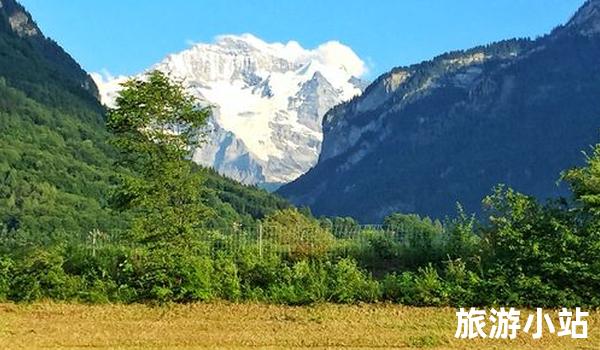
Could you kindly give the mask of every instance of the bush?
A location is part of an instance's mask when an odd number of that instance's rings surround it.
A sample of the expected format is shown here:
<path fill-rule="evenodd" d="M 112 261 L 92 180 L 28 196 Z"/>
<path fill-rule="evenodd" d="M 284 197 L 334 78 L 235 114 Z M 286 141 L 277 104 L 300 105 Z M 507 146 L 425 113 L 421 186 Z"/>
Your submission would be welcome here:
<path fill-rule="evenodd" d="M 166 302 L 170 301 L 179 302 L 206 301 L 214 298 L 212 282 L 213 264 L 210 258 L 197 256 L 191 252 L 183 250 L 175 252 L 160 249 L 146 252 L 141 256 L 136 258 L 136 262 L 133 266 L 132 280 L 128 281 L 128 285 L 135 286 L 138 301 L 153 300 L 160 302 Z"/>
<path fill-rule="evenodd" d="M 1 257 L 0 260 L 0 301 L 6 301 L 8 297 L 11 287 L 10 283 L 13 278 L 13 273 L 14 263 L 12 259 L 8 257 Z"/>
<path fill-rule="evenodd" d="M 380 295 L 379 286 L 377 282 L 360 269 L 354 260 L 350 259 L 342 259 L 332 266 L 330 279 L 331 283 L 331 290 L 329 300 L 342 303 L 353 303 L 358 301 L 371 302 L 377 301 Z"/>
<path fill-rule="evenodd" d="M 280 279 L 269 288 L 269 295 L 270 299 L 276 302 L 295 305 L 303 305 L 326 300 L 328 289 L 327 281 L 329 277 L 323 263 L 304 260 L 295 263 L 291 267 L 287 266 L 282 266 L 280 270 Z"/>
<path fill-rule="evenodd" d="M 444 279 L 447 285 L 446 287 L 448 291 L 447 293 L 449 301 L 449 304 L 458 307 L 470 307 L 474 305 L 482 305 L 481 301 L 479 297 L 482 293 L 486 293 L 487 291 L 481 288 L 481 278 L 475 273 L 469 270 L 466 265 L 461 259 L 446 262 L 444 273 Z"/>
<path fill-rule="evenodd" d="M 264 233 L 264 237 L 288 252 L 291 259 L 296 260 L 301 260 L 305 258 L 323 258 L 334 242 L 334 238 L 332 234 L 321 226 L 318 221 L 303 214 L 296 209 L 284 209 L 275 212 L 267 216 L 263 222 Z"/>
<path fill-rule="evenodd" d="M 67 275 L 63 269 L 63 257 L 56 252 L 37 250 L 29 255 L 15 266 L 13 278 L 9 295 L 9 299 L 17 301 L 32 301 L 39 300 L 43 298 L 49 298 L 57 300 L 63 300 L 72 299 L 76 297 L 83 286 L 80 278 Z"/>
<path fill-rule="evenodd" d="M 213 267 L 212 285 L 215 291 L 215 296 L 219 298 L 235 301 L 240 299 L 241 295 L 241 287 L 238 272 L 238 268 L 231 257 L 229 257 L 224 254 L 218 254 L 213 263 L 214 269 Z"/>
<path fill-rule="evenodd" d="M 117 286 L 114 281 L 110 280 L 93 279 L 87 283 L 84 289 L 79 293 L 78 298 L 82 301 L 91 303 L 96 304 L 103 304 L 108 303 L 112 301 L 126 301 L 119 298 L 117 294 Z"/>
<path fill-rule="evenodd" d="M 249 300 L 262 301 L 267 300 L 266 292 L 271 285 L 278 283 L 279 274 L 283 264 L 280 258 L 277 254 L 264 254 L 261 259 L 258 254 L 254 254 L 250 251 L 243 251 L 237 258 L 237 264 L 238 272 L 241 283 L 241 289 L 243 297 Z"/>
<path fill-rule="evenodd" d="M 279 267 L 277 280 L 269 286 L 267 295 L 269 300 L 284 304 L 301 305 L 327 301 L 340 303 L 371 302 L 379 300 L 380 293 L 378 283 L 371 278 L 359 268 L 355 261 L 348 259 L 343 259 L 336 263 L 304 260 L 295 262 L 292 266 L 284 265 Z"/>
<path fill-rule="evenodd" d="M 386 276 L 383 282 L 383 294 L 388 298 L 406 305 L 429 306 L 440 306 L 449 304 L 448 291 L 448 287 L 440 277 L 437 271 L 430 265 L 424 268 L 420 268 L 416 273 L 410 272 L 405 272 L 400 275 L 393 274 Z"/>

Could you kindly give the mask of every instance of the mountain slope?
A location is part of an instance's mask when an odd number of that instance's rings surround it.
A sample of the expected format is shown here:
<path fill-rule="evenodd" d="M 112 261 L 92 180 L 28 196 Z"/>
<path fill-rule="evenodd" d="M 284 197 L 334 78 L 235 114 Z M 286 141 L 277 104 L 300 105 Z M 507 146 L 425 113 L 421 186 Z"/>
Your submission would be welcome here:
<path fill-rule="evenodd" d="M 318 164 L 305 175 L 278 191 L 297 205 L 309 205 L 315 214 L 350 215 L 368 222 L 378 221 L 391 212 L 412 212 L 439 217 L 454 213 L 456 202 L 460 201 L 470 211 L 480 211 L 480 200 L 498 183 L 504 183 L 542 199 L 563 194 L 565 190 L 556 184 L 561 170 L 580 164 L 584 159 L 580 152 L 598 141 L 600 121 L 600 0 L 587 1 L 568 24 L 537 40 L 511 40 L 469 50 L 442 55 L 430 61 L 408 67 L 397 68 L 377 79 L 361 96 L 331 110 L 324 118 L 324 140 Z"/>
<path fill-rule="evenodd" d="M 113 164 L 113 150 L 107 143 L 109 136 L 105 127 L 104 109 L 96 98 L 97 90 L 92 80 L 78 64 L 53 41 L 44 37 L 27 12 L 14 0 L 0 0 L 0 240 L 16 238 L 20 235 L 45 239 L 52 235 L 85 236 L 90 230 L 97 229 L 113 234 L 127 226 L 126 217 L 106 209 L 111 180 L 116 174 Z M 264 191 L 225 179 L 207 169 L 206 174 L 206 201 L 217 214 L 211 225 L 231 226 L 232 222 L 250 224 L 253 220 L 277 209 L 290 206 L 287 202 Z"/>
<path fill-rule="evenodd" d="M 107 189 L 110 176 L 111 152 L 107 145 L 101 106 L 94 96 L 97 92 L 94 83 L 78 64 L 55 43 L 45 37 L 26 11 L 17 3 L 12 0 L 1 0 L 0 15 L 0 233 L 4 230 L 30 233 L 71 232 L 83 234 L 94 228 L 106 229 L 119 226 L 119 222 L 105 209 L 99 199 Z"/>
<path fill-rule="evenodd" d="M 66 89 L 71 93 L 87 98 L 91 95 L 98 96 L 98 89 L 89 75 L 58 45 L 52 40 L 44 36 L 31 17 L 20 4 L 13 0 L 0 0 L 0 49 L 2 53 L 0 57 L 0 74 L 12 84 L 26 91 L 31 95 L 37 98 L 45 98 L 38 84 L 61 86 L 61 88 Z M 88 91 L 84 95 L 81 90 Z"/>
<path fill-rule="evenodd" d="M 249 34 L 219 36 L 213 44 L 197 44 L 185 51 L 170 55 L 152 68 L 167 72 L 175 78 L 182 80 L 190 92 L 206 104 L 213 106 L 208 144 L 197 151 L 193 158 L 197 163 L 215 168 L 218 172 L 246 183 L 283 183 L 291 181 L 309 169 L 316 161 L 320 150 L 322 117 L 331 107 L 360 93 L 361 81 L 357 78 L 365 72 L 364 63 L 347 47 L 335 42 L 328 42 L 313 50 L 306 50 L 294 41 L 286 44 L 265 42 Z M 106 80 L 96 74 L 96 80 L 100 87 L 104 102 L 110 105 L 123 77 Z"/>

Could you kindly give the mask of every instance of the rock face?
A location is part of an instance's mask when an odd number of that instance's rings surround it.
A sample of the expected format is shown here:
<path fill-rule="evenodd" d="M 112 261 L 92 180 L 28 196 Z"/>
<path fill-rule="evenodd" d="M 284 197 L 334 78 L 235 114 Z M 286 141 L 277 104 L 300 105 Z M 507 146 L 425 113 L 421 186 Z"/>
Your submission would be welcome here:
<path fill-rule="evenodd" d="M 588 0 L 580 9 L 575 16 L 571 19 L 567 25 L 567 27 L 573 28 L 581 34 L 584 35 L 588 35 L 588 36 L 600 33 L 600 0 Z"/>
<path fill-rule="evenodd" d="M 48 77 L 55 79 L 53 83 L 66 85 L 76 90 L 83 88 L 97 98 L 99 98 L 97 87 L 91 78 L 72 57 L 51 39 L 45 37 L 27 11 L 15 0 L 0 0 L 0 49 L 4 52 L 0 57 L 0 74 L 19 87 L 24 87 L 29 84 L 34 84 Z M 26 52 L 16 52 L 13 46 L 26 41 L 27 45 Z M 31 64 L 33 55 L 35 58 L 35 65 L 32 69 Z"/>
<path fill-rule="evenodd" d="M 213 167 L 221 173 L 245 183 L 284 183 L 295 179 L 316 163 L 319 154 L 322 137 L 322 117 L 330 108 L 359 94 L 363 83 L 358 78 L 366 71 L 363 62 L 347 47 L 335 42 L 328 42 L 313 50 L 305 50 L 297 43 L 267 43 L 249 34 L 238 36 L 231 35 L 218 37 L 214 44 L 197 44 L 187 50 L 167 57 L 152 68 L 168 72 L 171 76 L 184 82 L 189 91 L 206 104 L 213 106 L 213 116 L 210 123 L 211 131 L 207 145 L 197 151 L 193 159 L 201 164 Z M 96 75 L 105 103 L 111 104 L 118 89 L 118 82 L 125 78 L 105 80 Z"/>
<path fill-rule="evenodd" d="M 510 40 L 458 52 L 449 53 L 413 66 L 396 68 L 378 78 L 359 96 L 330 110 L 323 121 L 324 138 L 319 163 L 306 174 L 280 189 L 279 193 L 298 205 L 308 205 L 316 215 L 351 215 L 365 222 L 376 222 L 392 212 L 412 212 L 439 217 L 454 215 L 457 200 L 471 212 L 481 211 L 481 199 L 499 182 L 542 199 L 565 194 L 566 188 L 556 184 L 561 170 L 581 164 L 585 158 L 581 153 L 600 140 L 600 0 L 587 1 L 566 25 L 558 27 L 550 34 L 536 40 Z"/>

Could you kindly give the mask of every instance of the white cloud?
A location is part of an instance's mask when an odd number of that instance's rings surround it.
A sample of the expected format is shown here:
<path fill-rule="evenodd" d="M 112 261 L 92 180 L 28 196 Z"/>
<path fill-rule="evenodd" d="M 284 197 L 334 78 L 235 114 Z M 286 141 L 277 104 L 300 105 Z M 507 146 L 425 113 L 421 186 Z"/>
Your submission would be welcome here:
<path fill-rule="evenodd" d="M 281 57 L 291 61 L 306 63 L 314 60 L 325 66 L 337 69 L 341 68 L 350 74 L 357 77 L 361 77 L 368 73 L 368 69 L 365 63 L 350 47 L 343 44 L 336 40 L 328 41 L 313 49 L 307 49 L 302 47 L 297 41 L 291 40 L 286 43 L 278 42 L 268 43 L 250 33 L 246 33 L 239 35 L 222 35 L 215 37 L 215 44 L 223 43 L 229 40 L 242 41 L 262 51 L 269 52 L 275 56 Z M 202 45 L 200 42 L 196 45 Z"/>
<path fill-rule="evenodd" d="M 103 69 L 99 72 L 94 72 L 90 73 L 90 75 L 96 84 L 100 92 L 101 102 L 110 107 L 114 107 L 114 102 L 117 94 L 121 89 L 121 84 L 129 79 L 127 76 L 115 76 L 110 73 L 107 69 Z"/>
<path fill-rule="evenodd" d="M 311 51 L 316 57 L 319 60 L 325 65 L 332 66 L 338 65 L 342 67 L 353 76 L 360 77 L 367 73 L 367 68 L 365 64 L 354 52 L 351 48 L 336 41 L 330 41 L 320 45 L 316 49 Z"/>

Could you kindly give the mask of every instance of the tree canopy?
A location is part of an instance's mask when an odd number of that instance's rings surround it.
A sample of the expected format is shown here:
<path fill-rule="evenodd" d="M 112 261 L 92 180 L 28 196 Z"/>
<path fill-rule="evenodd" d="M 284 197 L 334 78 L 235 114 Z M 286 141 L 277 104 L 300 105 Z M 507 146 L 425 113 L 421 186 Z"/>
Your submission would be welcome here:
<path fill-rule="evenodd" d="M 123 84 L 123 89 L 116 100 L 116 107 L 109 110 L 107 125 L 109 130 L 114 136 L 111 142 L 117 149 L 119 153 L 118 163 L 130 170 L 119 175 L 120 181 L 114 192 L 113 201 L 116 208 L 133 210 L 136 214 L 133 229 L 134 236 L 144 242 L 165 243 L 188 242 L 194 238 L 203 222 L 211 214 L 203 199 L 202 173 L 195 168 L 190 159 L 192 153 L 202 142 L 202 135 L 211 110 L 198 107 L 197 101 L 187 93 L 180 82 L 174 82 L 161 71 L 152 71 L 142 79 L 132 79 Z"/>

